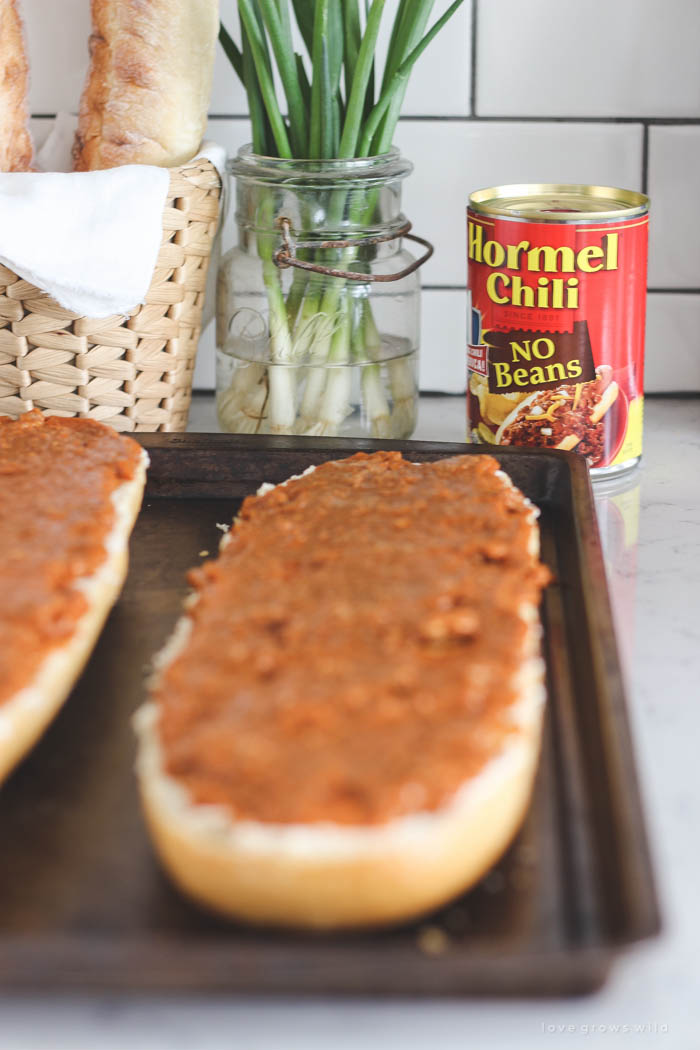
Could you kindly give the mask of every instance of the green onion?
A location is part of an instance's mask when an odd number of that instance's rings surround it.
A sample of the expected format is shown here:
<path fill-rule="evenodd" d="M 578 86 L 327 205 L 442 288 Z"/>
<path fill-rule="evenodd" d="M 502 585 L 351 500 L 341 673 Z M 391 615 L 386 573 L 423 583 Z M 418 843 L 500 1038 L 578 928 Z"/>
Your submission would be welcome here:
<path fill-rule="evenodd" d="M 437 0 L 400 0 L 395 10 L 381 80 L 375 75 L 377 40 L 387 0 L 238 0 L 241 38 L 239 46 L 221 24 L 219 41 L 247 93 L 254 152 L 262 155 L 323 161 L 383 154 L 390 150 L 412 68 L 464 0 L 454 0 L 429 29 L 428 24 Z M 269 313 L 269 365 L 234 374 L 232 387 L 220 400 L 240 426 L 265 425 L 271 432 L 337 433 L 349 410 L 351 362 L 365 362 L 361 385 L 365 415 L 377 437 L 405 431 L 412 412 L 415 383 L 411 363 L 397 358 L 386 365 L 391 389 L 390 404 L 382 385 L 382 338 L 372 313 L 369 286 L 294 270 L 291 281 L 273 263 L 278 241 L 275 226 L 279 198 L 273 186 L 261 196 L 257 242 Z M 331 237 L 346 225 L 373 224 L 378 197 L 375 189 L 350 193 L 337 186 L 319 192 L 316 204 Z M 342 269 L 367 266 L 352 247 L 333 251 L 332 247 L 300 249 L 300 257 Z M 312 63 L 309 77 L 305 57 L 294 51 L 294 24 Z M 284 109 L 277 96 L 273 61 L 284 99 Z"/>
<path fill-rule="evenodd" d="M 390 148 L 410 74 L 415 62 L 465 0 L 454 0 L 429 31 L 425 31 L 436 0 L 400 0 L 394 16 L 379 94 L 375 100 L 375 49 L 386 0 L 365 0 L 363 17 L 360 0 L 237 0 L 242 27 L 242 45 L 238 47 L 222 24 L 220 30 L 221 45 L 248 93 L 254 145 L 265 142 L 268 154 L 290 158 L 329 159 L 335 154 L 341 159 L 384 153 Z M 303 58 L 293 48 L 293 21 L 297 27 L 313 64 L 310 83 Z M 287 116 L 283 116 L 276 94 L 270 61 L 273 55 L 286 102 Z M 250 52 L 252 67 L 245 62 L 246 45 Z M 341 81 L 344 86 L 345 102 L 341 93 Z"/>
<path fill-rule="evenodd" d="M 346 97 L 349 97 L 357 63 L 361 38 L 361 27 L 358 0 L 343 0 L 342 5 L 344 51 L 345 83 Z"/>
<path fill-rule="evenodd" d="M 412 68 L 417 60 L 444 25 L 461 4 L 463 0 L 455 0 L 448 9 L 403 61 L 383 89 L 381 100 L 373 109 L 364 127 L 358 153 L 361 156 L 367 156 L 374 139 L 375 133 L 386 113 L 395 107 L 398 98 L 400 107 Z M 386 152 L 390 147 L 399 113 L 393 123 L 376 142 L 378 153 Z"/>
<path fill-rule="evenodd" d="M 310 111 L 311 101 L 311 87 L 305 67 L 303 56 L 295 52 L 295 58 L 302 97 L 307 111 Z"/>
<path fill-rule="evenodd" d="M 254 0 L 238 0 L 239 14 L 249 42 L 260 92 L 268 117 L 279 156 L 291 158 L 293 156 L 285 124 L 278 106 L 265 38 L 259 19 L 260 11 L 254 4 Z"/>
<path fill-rule="evenodd" d="M 269 121 L 266 113 L 255 70 L 250 44 L 241 19 L 243 83 L 246 87 L 253 134 L 253 149 L 260 155 L 267 155 L 271 152 L 272 133 Z"/>
<path fill-rule="evenodd" d="M 292 44 L 291 25 L 288 15 L 288 10 L 285 3 L 286 17 L 280 18 L 276 0 L 258 0 L 260 13 L 267 31 L 282 82 L 289 110 L 290 139 L 294 153 L 298 156 L 306 151 L 308 143 L 308 128 L 307 113 L 303 99 L 303 94 L 297 71 L 297 67 Z"/>
<path fill-rule="evenodd" d="M 324 64 L 324 49 L 328 34 L 329 0 L 318 0 L 315 9 L 312 58 L 313 70 L 311 101 L 309 157 L 313 159 L 322 158 L 322 133 L 323 115 L 326 108 L 326 97 L 330 91 L 329 71 L 327 60 Z"/>
<path fill-rule="evenodd" d="M 240 80 L 245 84 L 245 77 L 243 69 L 243 57 L 241 52 L 231 37 L 223 24 L 220 24 L 219 33 L 219 39 L 224 51 Z"/>
<path fill-rule="evenodd" d="M 367 25 L 359 50 L 356 68 L 348 101 L 346 118 L 339 148 L 339 158 L 349 158 L 355 156 L 355 150 L 360 133 L 360 128 L 365 98 L 374 60 L 374 54 L 385 0 L 373 0 L 367 20 Z"/>
<path fill-rule="evenodd" d="M 314 12 L 314 4 L 308 0 L 292 0 L 292 4 L 297 23 L 309 55 L 310 57 L 313 52 Z"/>

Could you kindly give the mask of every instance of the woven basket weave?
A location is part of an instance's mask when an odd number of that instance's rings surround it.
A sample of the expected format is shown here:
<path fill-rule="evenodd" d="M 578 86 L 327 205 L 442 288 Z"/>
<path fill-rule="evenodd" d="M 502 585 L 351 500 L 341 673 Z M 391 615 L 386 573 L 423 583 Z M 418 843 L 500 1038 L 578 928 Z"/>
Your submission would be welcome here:
<path fill-rule="evenodd" d="M 54 299 L 0 265 L 0 414 L 15 417 L 35 407 L 50 415 L 77 416 L 103 421 L 122 431 L 178 431 L 186 428 L 210 251 L 217 223 L 221 185 L 218 173 L 210 161 L 195 161 L 171 171 L 169 193 L 163 213 L 163 240 L 145 303 L 128 316 L 118 315 L 97 319 L 84 318 L 61 307 Z"/>

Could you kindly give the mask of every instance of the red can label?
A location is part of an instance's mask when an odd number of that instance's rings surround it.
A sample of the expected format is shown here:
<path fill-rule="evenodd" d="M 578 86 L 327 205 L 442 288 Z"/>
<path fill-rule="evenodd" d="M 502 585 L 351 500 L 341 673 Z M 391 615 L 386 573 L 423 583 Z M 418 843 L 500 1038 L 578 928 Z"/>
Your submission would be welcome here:
<path fill-rule="evenodd" d="M 609 222 L 541 222 L 479 214 L 468 209 L 468 285 L 471 295 L 468 359 L 468 434 L 471 440 L 496 445 L 526 445 L 574 450 L 586 456 L 591 467 L 599 470 L 633 462 L 642 454 L 643 374 L 648 215 Z"/>

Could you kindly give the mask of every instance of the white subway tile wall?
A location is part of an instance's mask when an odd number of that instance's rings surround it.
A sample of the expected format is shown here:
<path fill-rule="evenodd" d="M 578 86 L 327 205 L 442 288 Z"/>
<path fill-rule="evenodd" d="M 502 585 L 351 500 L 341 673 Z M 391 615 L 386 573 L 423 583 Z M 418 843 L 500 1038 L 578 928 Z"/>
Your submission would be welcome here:
<path fill-rule="evenodd" d="M 645 365 L 645 387 L 647 391 L 675 393 L 700 390 L 700 294 L 677 294 L 655 293 L 648 296 L 646 339 L 647 337 L 647 351 Z"/>
<path fill-rule="evenodd" d="M 654 126 L 649 129 L 648 190 L 653 202 L 653 217 L 650 223 L 650 247 L 648 280 L 650 288 L 671 288 L 700 287 L 700 123 L 693 126 Z"/>
<path fill-rule="evenodd" d="M 431 289 L 424 292 L 422 300 L 422 324 L 421 339 L 423 347 L 430 347 L 429 352 L 420 353 L 420 383 L 423 390 L 459 393 L 465 389 L 464 354 L 461 348 L 466 347 L 467 333 L 467 304 L 464 289 Z"/>
<path fill-rule="evenodd" d="M 88 40 L 91 26 L 89 0 L 19 0 L 20 9 L 24 19 L 30 63 L 30 80 L 29 103 L 32 114 L 54 114 L 58 111 L 77 111 L 88 62 Z"/>
<path fill-rule="evenodd" d="M 424 270 L 421 379 L 422 389 L 455 392 L 464 390 L 466 322 L 464 212 L 469 191 L 482 186 L 519 181 L 568 181 L 605 183 L 648 191 L 652 197 L 646 383 L 647 391 L 700 390 L 700 0 L 587 0 L 586 7 L 554 0 L 466 0 L 458 14 L 416 65 L 395 141 L 416 167 L 405 185 L 404 209 L 417 231 L 435 242 L 436 254 Z M 30 107 L 37 118 L 50 116 L 58 110 L 76 110 L 87 62 L 90 0 L 20 0 L 26 23 L 32 73 Z M 250 137 L 245 95 L 219 47 L 213 87 L 209 133 L 233 152 Z M 214 382 L 214 333 L 211 324 L 202 337 L 195 378 L 197 388 L 211 388 Z M 222 19 L 235 32 L 237 25 L 236 0 L 221 0 Z M 232 243 L 234 226 L 231 213 L 223 230 L 224 249 Z M 47 132 L 48 121 L 35 119 L 32 126 L 38 143 Z M 385 21 L 395 12 L 399 0 L 386 0 Z M 447 8 L 447 0 L 436 0 L 436 14 Z"/>
<path fill-rule="evenodd" d="M 545 0 L 479 0 L 478 13 L 476 111 L 480 116 L 585 117 L 681 117 L 696 118 L 700 112 L 700 77 L 698 73 L 698 46 L 700 42 L 700 4 L 695 0 L 586 0 L 585 4 Z"/>

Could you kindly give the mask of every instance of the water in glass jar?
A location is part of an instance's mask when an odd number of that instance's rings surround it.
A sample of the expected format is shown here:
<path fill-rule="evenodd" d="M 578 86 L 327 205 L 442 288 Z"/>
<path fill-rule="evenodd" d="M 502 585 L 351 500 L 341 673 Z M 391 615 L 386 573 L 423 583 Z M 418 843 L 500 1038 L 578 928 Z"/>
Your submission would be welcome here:
<path fill-rule="evenodd" d="M 313 354 L 303 363 L 270 363 L 268 336 L 262 336 L 258 347 L 249 332 L 245 340 L 228 339 L 225 346 L 217 348 L 217 416 L 223 431 L 266 434 L 285 433 L 314 436 L 341 436 L 387 438 L 409 437 L 415 427 L 418 395 L 418 352 L 408 339 L 381 334 L 381 349 L 372 360 L 313 364 Z"/>

